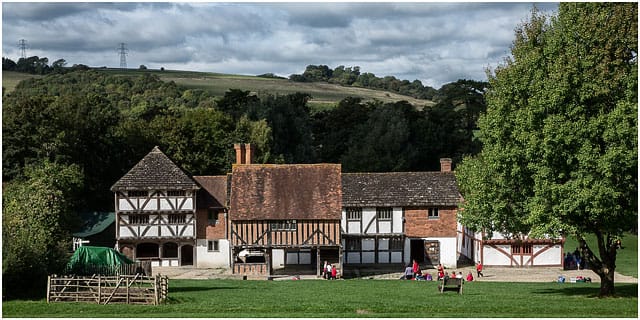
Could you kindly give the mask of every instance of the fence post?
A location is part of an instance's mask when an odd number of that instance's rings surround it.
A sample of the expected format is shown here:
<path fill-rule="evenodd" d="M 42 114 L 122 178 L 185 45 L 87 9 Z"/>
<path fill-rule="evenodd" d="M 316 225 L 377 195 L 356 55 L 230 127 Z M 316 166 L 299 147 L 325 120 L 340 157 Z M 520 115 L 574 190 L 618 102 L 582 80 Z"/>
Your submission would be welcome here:
<path fill-rule="evenodd" d="M 126 292 L 126 303 L 128 304 L 130 303 L 129 299 L 130 297 L 129 286 L 129 278 L 125 276 Z"/>
<path fill-rule="evenodd" d="M 101 302 L 101 275 L 98 275 L 98 299 L 97 303 L 100 304 Z"/>
<path fill-rule="evenodd" d="M 48 275 L 47 280 L 47 303 L 51 302 L 50 301 L 50 297 L 51 281 L 51 277 L 52 276 Z"/>

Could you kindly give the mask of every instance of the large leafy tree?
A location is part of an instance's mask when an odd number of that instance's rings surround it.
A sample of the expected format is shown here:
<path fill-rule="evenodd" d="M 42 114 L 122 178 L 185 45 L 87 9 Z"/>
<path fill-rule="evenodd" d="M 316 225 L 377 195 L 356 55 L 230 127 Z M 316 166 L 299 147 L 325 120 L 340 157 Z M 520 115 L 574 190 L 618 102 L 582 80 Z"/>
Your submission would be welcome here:
<path fill-rule="evenodd" d="M 617 249 L 616 240 L 637 223 L 637 3 L 561 3 L 557 16 L 547 18 L 534 10 L 530 20 L 519 27 L 512 48 L 512 57 L 506 59 L 490 77 L 490 87 L 487 97 L 487 112 L 480 120 L 480 138 L 484 146 L 480 155 L 467 159 L 456 169 L 465 202 L 461 219 L 464 224 L 487 231 L 499 231 L 514 237 L 529 233 L 533 236 L 555 235 L 571 235 L 579 239 L 579 250 L 588 262 L 588 266 L 601 278 L 600 296 L 614 295 L 614 275 Z M 594 246 L 584 241 L 587 234 L 594 234 L 598 243 Z"/>
<path fill-rule="evenodd" d="M 3 232 L 2 251 L 3 297 L 32 297 L 36 295 L 44 295 L 46 279 L 48 274 L 61 272 L 65 265 L 71 245 L 70 231 L 77 221 L 74 212 L 74 206 L 78 191 L 82 185 L 82 173 L 78 165 L 63 165 L 44 160 L 43 162 L 27 166 L 23 179 L 16 179 L 4 185 L 2 204 L 2 224 Z"/>

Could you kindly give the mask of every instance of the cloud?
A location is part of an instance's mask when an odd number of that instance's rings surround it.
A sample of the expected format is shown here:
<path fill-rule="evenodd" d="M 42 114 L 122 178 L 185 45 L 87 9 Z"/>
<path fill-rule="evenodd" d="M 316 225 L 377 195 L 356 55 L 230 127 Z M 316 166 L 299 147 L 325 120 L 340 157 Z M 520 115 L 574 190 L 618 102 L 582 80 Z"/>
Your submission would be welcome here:
<path fill-rule="evenodd" d="M 533 5 L 528 3 L 151 3 L 3 3 L 3 56 L 18 59 L 18 39 L 27 39 L 29 55 L 47 56 L 52 60 L 63 57 L 70 64 L 81 63 L 93 66 L 119 66 L 119 57 L 116 49 L 123 41 L 129 50 L 127 58 L 130 66 L 144 64 L 151 68 L 155 65 L 178 69 L 247 74 L 273 73 L 283 75 L 302 72 L 308 64 L 325 64 L 333 68 L 339 65 L 360 66 L 362 72 L 370 72 L 380 76 L 393 75 L 400 79 L 417 80 L 435 87 L 461 78 L 485 80 L 485 67 L 499 62 L 508 54 L 516 25 L 527 19 Z M 557 4 L 545 3 L 537 7 L 543 10 L 557 10 Z"/>

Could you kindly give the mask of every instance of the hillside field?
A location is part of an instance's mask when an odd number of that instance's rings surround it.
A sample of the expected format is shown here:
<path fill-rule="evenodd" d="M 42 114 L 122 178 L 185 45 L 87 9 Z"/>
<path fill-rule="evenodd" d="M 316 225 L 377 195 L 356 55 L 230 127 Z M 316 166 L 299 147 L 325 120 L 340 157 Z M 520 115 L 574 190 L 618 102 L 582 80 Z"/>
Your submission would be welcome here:
<path fill-rule="evenodd" d="M 188 89 L 200 89 L 205 90 L 216 96 L 223 96 L 225 92 L 231 89 L 247 90 L 258 95 L 267 94 L 277 94 L 284 95 L 299 92 L 311 94 L 309 105 L 316 108 L 330 107 L 346 97 L 361 97 L 364 101 L 379 100 L 383 102 L 392 102 L 405 100 L 418 108 L 436 104 L 429 100 L 417 99 L 391 92 L 353 87 L 345 87 L 333 84 L 316 82 L 310 83 L 293 82 L 286 79 L 268 78 L 253 76 L 235 75 L 205 72 L 145 70 L 131 69 L 126 70 L 105 68 L 92 70 L 118 75 L 136 76 L 143 74 L 153 74 L 159 76 L 164 81 L 172 81 L 181 86 Z M 13 90 L 19 81 L 27 78 L 40 76 L 14 72 L 3 72 L 3 85 L 9 92 Z"/>

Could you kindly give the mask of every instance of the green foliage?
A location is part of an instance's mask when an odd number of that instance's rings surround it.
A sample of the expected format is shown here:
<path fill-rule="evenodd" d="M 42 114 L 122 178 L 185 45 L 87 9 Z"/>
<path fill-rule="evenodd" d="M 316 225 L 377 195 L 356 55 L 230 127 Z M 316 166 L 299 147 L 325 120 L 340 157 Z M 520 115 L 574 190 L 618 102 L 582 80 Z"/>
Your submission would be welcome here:
<path fill-rule="evenodd" d="M 515 283 L 479 281 L 465 284 L 463 296 L 452 292 L 439 293 L 436 282 L 385 280 L 362 280 L 328 281 L 314 280 L 292 281 L 192 280 L 170 280 L 169 303 L 157 306 L 135 305 L 100 305 L 88 303 L 47 303 L 43 300 L 37 301 L 3 301 L 3 317 L 91 317 L 128 318 L 132 317 L 175 318 L 357 318 L 476 318 L 480 315 L 489 318 L 594 318 L 637 318 L 638 312 L 637 284 L 627 284 L 620 286 L 620 297 L 612 301 L 608 299 L 593 299 L 593 295 L 597 294 L 597 284 L 583 283 Z M 407 302 L 408 297 L 418 297 L 418 301 Z"/>
<path fill-rule="evenodd" d="M 7 297 L 19 297 L 40 296 L 44 294 L 47 275 L 61 271 L 65 264 L 71 244 L 70 230 L 75 226 L 74 201 L 82 183 L 82 174 L 80 168 L 74 165 L 67 166 L 45 161 L 43 163 L 25 168 L 25 179 L 11 181 L 4 186 L 2 223 L 3 231 L 3 295 Z"/>
<path fill-rule="evenodd" d="M 587 244 L 581 245 L 581 253 L 588 258 L 593 270 L 603 278 L 602 295 L 613 293 L 612 276 L 616 257 L 615 240 L 637 223 L 637 3 L 562 3 L 557 17 L 548 19 L 534 11 L 530 20 L 517 29 L 511 55 L 490 77 L 490 89 L 486 97 L 488 105 L 487 112 L 479 121 L 481 140 L 484 146 L 480 156 L 466 159 L 458 169 L 459 182 L 465 199 L 462 223 L 480 230 L 505 232 L 516 235 L 529 232 L 534 236 L 570 234 L 582 239 L 585 234 L 596 234 L 598 249 L 595 254 Z"/>

